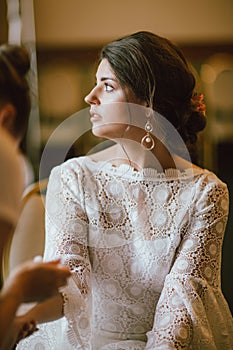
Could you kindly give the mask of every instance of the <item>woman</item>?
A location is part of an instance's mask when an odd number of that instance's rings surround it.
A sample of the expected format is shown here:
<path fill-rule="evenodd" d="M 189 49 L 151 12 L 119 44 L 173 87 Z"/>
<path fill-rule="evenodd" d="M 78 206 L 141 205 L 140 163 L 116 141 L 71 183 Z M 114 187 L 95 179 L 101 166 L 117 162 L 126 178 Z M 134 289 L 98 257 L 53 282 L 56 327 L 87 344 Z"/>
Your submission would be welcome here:
<path fill-rule="evenodd" d="M 1 166 L 0 177 L 0 187 L 1 191 L 0 202 L 0 268 L 2 272 L 2 262 L 4 250 L 15 228 L 20 212 L 20 205 L 24 184 L 22 167 L 19 156 L 18 146 L 26 130 L 30 108 L 29 87 L 25 76 L 30 67 L 30 61 L 28 53 L 24 48 L 13 45 L 1 45 L 0 50 L 0 162 Z M 13 327 L 13 323 L 18 307 L 24 302 L 42 301 L 57 294 L 59 287 L 65 284 L 67 279 L 70 275 L 70 270 L 60 264 L 60 260 L 45 263 L 32 261 L 28 261 L 15 269 L 8 277 L 3 286 L 1 280 L 0 307 L 0 348 L 9 350 L 14 344 L 16 340 L 27 335 L 36 330 L 36 326 L 34 320 L 29 320 L 21 325 L 23 326 L 17 330 Z"/>
<path fill-rule="evenodd" d="M 138 32 L 110 43 L 103 48 L 96 76 L 96 85 L 85 100 L 90 106 L 92 130 L 95 135 L 115 141 L 115 145 L 95 154 L 70 160 L 52 170 L 47 193 L 47 241 L 44 258 L 59 257 L 73 272 L 73 278 L 53 306 L 38 306 L 17 322 L 32 317 L 40 323 L 66 317 L 53 323 L 41 326 L 40 338 L 35 335 L 24 341 L 19 349 L 34 349 L 42 343 L 47 350 L 52 343 L 55 349 L 134 349 L 201 349 L 233 349 L 233 322 L 228 306 L 221 292 L 220 277 L 221 248 L 228 212 L 228 188 L 212 173 L 193 164 L 189 158 L 186 146 L 192 150 L 191 156 L 195 157 L 194 147 L 197 139 L 197 133 L 205 127 L 205 107 L 202 94 L 194 94 L 195 80 L 181 52 L 168 40 L 147 32 Z"/>

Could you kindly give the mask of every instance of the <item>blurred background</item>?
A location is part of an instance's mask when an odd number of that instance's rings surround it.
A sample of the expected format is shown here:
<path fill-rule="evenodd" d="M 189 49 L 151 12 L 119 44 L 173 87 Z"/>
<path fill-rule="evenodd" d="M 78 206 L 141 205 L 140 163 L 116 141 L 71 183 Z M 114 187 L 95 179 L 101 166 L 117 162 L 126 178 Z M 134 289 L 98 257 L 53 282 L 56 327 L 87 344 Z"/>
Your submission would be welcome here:
<path fill-rule="evenodd" d="M 32 168 L 32 181 L 48 176 L 52 166 L 60 162 L 58 155 L 67 145 L 70 140 L 71 129 L 65 127 L 58 138 L 48 146 L 48 141 L 56 128 L 74 113 L 88 107 L 82 100 L 95 83 L 95 73 L 99 52 L 103 44 L 124 35 L 141 30 L 148 30 L 168 38 L 177 44 L 183 51 L 193 69 L 198 82 L 197 90 L 204 92 L 207 109 L 208 126 L 200 137 L 199 144 L 200 165 L 215 172 L 228 185 L 230 193 L 230 216 L 223 245 L 222 285 L 223 291 L 233 313 L 233 213 L 232 209 L 233 187 L 233 0 L 198 0 L 194 1 L 180 0 L 146 0 L 142 1 L 128 0 L 109 1 L 105 0 L 93 1 L 73 0 L 0 0 L 0 44 L 7 42 L 24 44 L 31 51 L 32 65 L 29 79 L 32 87 L 32 99 L 33 103 L 28 132 L 22 146 Z M 88 118 L 84 118 L 85 130 L 70 149 L 67 157 L 85 154 L 99 142 L 89 131 Z M 40 161 L 45 145 L 50 159 L 50 164 L 39 173 Z"/>

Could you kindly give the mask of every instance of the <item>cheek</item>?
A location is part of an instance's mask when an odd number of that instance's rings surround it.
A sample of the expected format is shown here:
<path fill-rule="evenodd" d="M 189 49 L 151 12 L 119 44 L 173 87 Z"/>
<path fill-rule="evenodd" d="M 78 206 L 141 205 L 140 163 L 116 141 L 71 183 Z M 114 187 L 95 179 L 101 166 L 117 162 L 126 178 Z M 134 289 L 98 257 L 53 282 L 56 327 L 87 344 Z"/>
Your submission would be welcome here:
<path fill-rule="evenodd" d="M 110 103 L 105 105 L 102 116 L 103 116 L 103 120 L 110 123 L 116 123 L 126 124 L 130 122 L 131 118 L 129 112 L 128 104 L 124 102 L 119 102 L 115 103 Z"/>

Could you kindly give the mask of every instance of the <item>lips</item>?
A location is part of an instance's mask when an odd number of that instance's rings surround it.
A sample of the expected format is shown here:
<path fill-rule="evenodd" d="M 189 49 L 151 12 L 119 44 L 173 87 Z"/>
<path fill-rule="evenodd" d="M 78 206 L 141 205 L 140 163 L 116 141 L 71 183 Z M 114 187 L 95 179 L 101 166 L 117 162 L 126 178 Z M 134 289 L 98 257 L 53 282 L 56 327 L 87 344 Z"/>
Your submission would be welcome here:
<path fill-rule="evenodd" d="M 91 116 L 90 121 L 92 122 L 96 122 L 101 120 L 101 116 L 97 113 L 91 111 L 90 114 Z"/>

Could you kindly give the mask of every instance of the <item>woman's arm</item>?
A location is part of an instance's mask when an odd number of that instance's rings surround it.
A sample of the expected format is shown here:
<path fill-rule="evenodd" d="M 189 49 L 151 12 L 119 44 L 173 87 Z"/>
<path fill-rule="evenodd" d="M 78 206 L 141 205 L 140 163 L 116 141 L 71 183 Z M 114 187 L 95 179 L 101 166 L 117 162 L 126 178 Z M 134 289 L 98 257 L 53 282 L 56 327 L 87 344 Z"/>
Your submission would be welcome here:
<path fill-rule="evenodd" d="M 220 333 L 225 327 L 229 315 L 226 310 L 224 298 L 222 297 L 220 288 L 221 254 L 222 242 L 227 219 L 228 207 L 228 192 L 226 186 L 218 182 L 207 184 L 198 196 L 190 224 L 181 242 L 178 250 L 171 270 L 165 280 L 164 287 L 157 306 L 155 315 L 153 328 L 148 334 L 148 341 L 146 349 L 161 349 L 163 346 L 167 349 L 178 349 L 176 348 L 189 349 L 192 344 L 194 349 L 201 349 L 205 347 L 205 344 L 209 344 L 208 349 L 217 349 L 214 338 L 217 333 L 218 340 L 224 341 Z M 229 349 L 228 345 L 227 335 L 224 339 L 225 343 L 224 348 Z M 230 331 L 226 329 L 223 331 L 227 334 Z M 223 319 L 225 314 L 226 320 Z M 221 304 L 221 312 L 219 308 Z"/>
<path fill-rule="evenodd" d="M 73 163 L 68 162 L 52 170 L 47 189 L 46 198 L 46 240 L 45 245 L 44 260 L 50 260 L 56 258 L 60 258 L 63 264 L 67 266 L 72 273 L 67 285 L 59 291 L 64 295 L 59 304 L 55 299 L 53 305 L 45 304 L 38 305 L 28 313 L 26 317 L 34 317 L 37 322 L 44 323 L 41 329 L 38 333 L 38 338 L 34 335 L 33 342 L 41 342 L 41 334 L 45 333 L 50 335 L 54 327 L 59 328 L 60 324 L 72 324 L 71 331 L 67 333 L 68 339 L 83 348 L 89 348 L 86 345 L 90 340 L 89 332 L 91 297 L 90 274 L 90 264 L 87 243 L 87 218 L 83 204 L 82 187 L 82 177 L 75 164 L 75 169 L 69 167 Z M 30 339 L 20 342 L 18 349 L 30 349 Z M 63 310 L 65 318 L 62 321 L 52 325 L 45 323 L 56 319 L 63 316 Z M 82 325 L 86 326 L 85 330 Z M 58 336 L 62 336 L 60 332 Z"/>
<path fill-rule="evenodd" d="M 63 263 L 70 268 L 72 275 L 67 286 L 62 289 L 62 293 L 64 296 L 64 315 L 67 321 L 72 327 L 72 341 L 84 348 L 88 347 L 87 343 L 90 341 L 91 285 L 91 266 L 89 257 L 88 242 L 88 220 L 85 207 L 85 197 L 83 192 L 85 187 L 85 176 L 81 167 L 78 162 L 71 160 L 54 169 L 51 174 L 46 195 L 46 241 L 44 257 L 46 260 L 55 257 L 60 257 Z M 86 328 L 82 328 L 85 323 Z M 71 336 L 71 331 L 67 336 Z"/>

